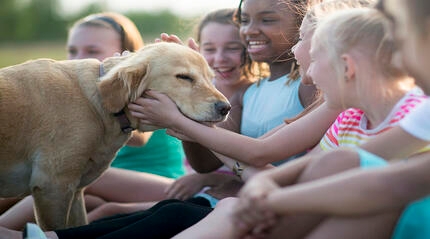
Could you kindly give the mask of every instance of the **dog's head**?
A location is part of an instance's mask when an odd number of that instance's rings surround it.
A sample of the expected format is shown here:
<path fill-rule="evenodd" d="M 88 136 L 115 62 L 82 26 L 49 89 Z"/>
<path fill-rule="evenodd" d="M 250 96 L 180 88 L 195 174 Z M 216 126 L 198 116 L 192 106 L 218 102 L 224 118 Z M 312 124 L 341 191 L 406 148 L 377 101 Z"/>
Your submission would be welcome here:
<path fill-rule="evenodd" d="M 124 108 L 129 103 L 135 100 L 143 94 L 145 90 L 152 89 L 166 94 L 175 102 L 181 112 L 188 117 L 194 120 L 202 122 L 217 122 L 225 120 L 229 111 L 230 107 L 228 100 L 213 86 L 212 81 L 214 76 L 212 71 L 203 57 L 198 53 L 188 47 L 173 43 L 168 43 L 163 42 L 149 45 L 135 53 L 125 57 L 122 61 L 108 71 L 98 84 L 102 99 L 105 108 L 112 113 L 118 112 Z"/>

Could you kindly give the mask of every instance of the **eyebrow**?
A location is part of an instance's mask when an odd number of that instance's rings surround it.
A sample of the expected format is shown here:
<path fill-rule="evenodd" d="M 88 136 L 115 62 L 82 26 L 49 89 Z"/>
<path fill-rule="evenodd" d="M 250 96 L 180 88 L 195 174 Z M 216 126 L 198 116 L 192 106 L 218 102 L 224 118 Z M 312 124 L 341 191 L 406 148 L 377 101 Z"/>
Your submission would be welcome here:
<path fill-rule="evenodd" d="M 278 12 L 274 11 L 261 11 L 263 12 L 259 12 L 259 14 L 278 14 Z"/>
<path fill-rule="evenodd" d="M 235 44 L 242 45 L 243 47 L 243 43 L 240 41 L 227 41 L 229 42 L 224 43 L 228 45 Z M 215 43 L 211 42 L 205 42 L 201 45 L 203 46 L 208 45 L 212 45 Z"/>
<path fill-rule="evenodd" d="M 265 11 L 259 12 L 257 13 L 262 15 L 271 14 L 278 14 L 278 12 L 274 11 L 270 10 L 272 11 L 267 10 Z M 248 13 L 244 12 L 243 11 L 241 15 L 245 15 L 245 16 L 249 15 Z"/>

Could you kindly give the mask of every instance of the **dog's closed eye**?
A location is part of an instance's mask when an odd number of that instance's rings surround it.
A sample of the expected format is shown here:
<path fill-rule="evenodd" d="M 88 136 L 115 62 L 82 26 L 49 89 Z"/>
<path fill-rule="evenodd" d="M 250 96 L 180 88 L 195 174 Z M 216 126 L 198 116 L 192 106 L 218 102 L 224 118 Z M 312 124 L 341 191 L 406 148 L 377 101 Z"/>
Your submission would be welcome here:
<path fill-rule="evenodd" d="M 179 79 L 185 80 L 191 82 L 195 81 L 194 80 L 193 78 L 185 74 L 178 74 L 175 76 Z"/>

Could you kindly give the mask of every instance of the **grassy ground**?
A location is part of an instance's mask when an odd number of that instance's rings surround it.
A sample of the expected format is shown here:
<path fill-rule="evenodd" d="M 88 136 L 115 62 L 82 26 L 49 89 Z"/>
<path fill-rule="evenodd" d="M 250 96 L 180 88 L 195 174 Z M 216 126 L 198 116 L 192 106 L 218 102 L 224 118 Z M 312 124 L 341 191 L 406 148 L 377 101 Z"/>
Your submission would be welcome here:
<path fill-rule="evenodd" d="M 28 60 L 39 58 L 49 58 L 58 60 L 62 60 L 66 58 L 66 54 L 64 42 L 44 42 L 40 43 L 15 43 L 0 44 L 0 68 L 24 62 Z"/>
<path fill-rule="evenodd" d="M 65 39 L 64 41 L 52 42 L 46 42 L 24 43 L 0 43 L 0 68 L 24 62 L 28 60 L 39 58 L 49 58 L 57 60 L 62 60 L 66 59 Z M 159 36 L 147 36 L 147 39 L 144 39 L 145 44 L 153 43 L 154 39 Z M 182 37 L 182 39 L 186 40 L 186 37 Z"/>

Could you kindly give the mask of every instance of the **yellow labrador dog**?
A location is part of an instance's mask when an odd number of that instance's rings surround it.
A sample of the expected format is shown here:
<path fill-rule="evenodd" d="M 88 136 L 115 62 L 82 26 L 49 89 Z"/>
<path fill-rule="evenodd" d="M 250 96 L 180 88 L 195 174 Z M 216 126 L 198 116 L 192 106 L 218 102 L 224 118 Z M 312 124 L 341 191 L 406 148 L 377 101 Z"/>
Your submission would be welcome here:
<path fill-rule="evenodd" d="M 126 105 L 138 98 L 147 89 L 154 89 L 168 95 L 177 105 L 181 112 L 188 117 L 197 121 L 219 122 L 226 118 L 230 108 L 228 101 L 211 83 L 213 73 L 202 56 L 187 47 L 172 43 L 156 43 L 145 47 L 136 53 L 126 56 L 109 58 L 101 63 L 93 59 L 62 61 L 40 59 L 1 69 L 0 76 L 0 197 L 12 197 L 30 194 L 34 196 L 37 223 L 44 229 L 57 229 L 86 224 L 86 214 L 83 202 L 83 189 L 107 169 L 119 148 L 123 146 L 131 135 L 130 128 L 145 131 L 155 130 L 153 126 L 139 126 L 138 119 L 131 117 Z"/>

